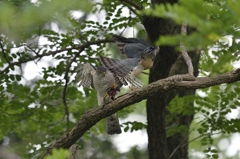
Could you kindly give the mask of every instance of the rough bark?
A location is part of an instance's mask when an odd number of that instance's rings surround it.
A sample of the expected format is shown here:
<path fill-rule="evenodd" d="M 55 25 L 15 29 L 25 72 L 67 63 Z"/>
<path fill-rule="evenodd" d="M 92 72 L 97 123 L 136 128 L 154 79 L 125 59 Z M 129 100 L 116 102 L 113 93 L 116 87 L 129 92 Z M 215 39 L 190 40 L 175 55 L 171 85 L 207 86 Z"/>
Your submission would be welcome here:
<path fill-rule="evenodd" d="M 235 70 L 235 71 L 228 73 L 211 77 L 202 77 L 194 79 L 186 75 L 178 75 L 174 76 L 154 82 L 149 85 L 126 94 L 119 97 L 115 100 L 107 104 L 103 107 L 95 107 L 85 112 L 82 117 L 78 121 L 76 125 L 68 132 L 62 136 L 57 139 L 52 145 L 47 148 L 45 152 L 41 158 L 45 158 L 50 153 L 53 148 L 68 148 L 72 146 L 81 136 L 100 120 L 134 103 L 140 102 L 141 100 L 149 98 L 157 94 L 162 93 L 168 91 L 172 89 L 191 89 L 204 88 L 223 83 L 231 83 L 240 80 L 240 69 Z"/>
<path fill-rule="evenodd" d="M 181 133 L 176 133 L 176 134 L 172 136 L 167 138 L 168 148 L 169 152 L 171 156 L 168 156 L 172 159 L 176 158 L 177 159 L 187 159 L 188 157 L 188 130 L 185 134 Z M 182 56 L 181 58 L 177 59 L 170 71 L 170 76 L 177 74 L 182 74 L 187 73 L 188 68 L 185 61 Z M 195 94 L 195 89 L 186 90 L 187 89 L 174 89 L 169 91 L 166 100 L 167 105 L 177 94 L 180 97 Z M 185 125 L 189 129 L 191 123 L 193 118 L 193 115 L 189 116 L 179 116 L 173 121 L 166 126 L 168 126 L 174 124 L 172 123 L 179 125 Z M 197 66 L 199 59 L 198 53 L 197 55 L 196 52 L 190 52 L 187 54 L 189 54 L 192 60 L 194 68 L 194 76 L 197 76 L 198 72 L 198 68 Z M 173 151 L 180 145 L 178 144 L 185 144 L 185 146 L 177 149 L 177 151 Z M 193 107 L 193 103 L 189 103 L 192 105 Z"/>
<path fill-rule="evenodd" d="M 188 158 L 188 139 L 185 135 L 179 134 L 166 138 L 166 126 L 171 124 L 165 122 L 166 117 L 167 113 L 166 111 L 166 107 L 173 98 L 177 95 L 181 97 L 187 95 L 195 93 L 195 90 L 173 90 L 166 92 L 160 92 L 148 98 L 147 103 L 147 117 L 148 125 L 147 129 L 148 135 L 148 151 L 150 159 L 165 159 L 169 158 L 169 156 L 180 143 L 181 142 L 187 145 L 177 150 L 171 158 L 176 158 L 177 159 L 184 158 L 184 159 Z M 188 73 L 188 71 L 186 63 L 178 52 L 176 51 L 174 46 L 162 46 L 156 60 L 154 62 L 154 66 L 150 69 L 149 83 L 177 74 L 184 74 Z M 172 21 L 168 19 L 155 18 L 151 17 L 144 17 L 142 22 L 145 27 L 151 41 L 155 41 L 163 35 L 167 35 L 180 34 L 181 27 L 177 25 Z M 197 76 L 198 72 L 197 66 L 199 61 L 199 54 L 196 52 L 191 52 L 191 56 L 193 63 L 195 76 Z M 192 116 L 187 117 L 183 116 L 174 121 L 189 127 L 192 120 Z M 173 4 L 179 2 L 176 0 L 171 0 L 167 1 L 163 0 L 152 0 L 152 4 L 162 4 L 169 3 Z"/>

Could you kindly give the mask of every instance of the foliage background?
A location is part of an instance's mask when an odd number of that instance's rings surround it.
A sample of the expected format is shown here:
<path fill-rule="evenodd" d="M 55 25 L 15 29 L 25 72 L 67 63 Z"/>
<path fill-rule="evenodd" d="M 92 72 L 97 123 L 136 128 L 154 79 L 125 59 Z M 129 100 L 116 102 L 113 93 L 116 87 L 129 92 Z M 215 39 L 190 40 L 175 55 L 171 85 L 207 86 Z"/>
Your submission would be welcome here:
<path fill-rule="evenodd" d="M 49 1 L 41 0 L 34 2 L 28 1 L 6 0 L 0 2 L 0 41 L 1 55 L 0 64 L 1 68 L 0 75 L 1 84 L 0 89 L 0 137 L 3 146 L 23 158 L 38 158 L 48 145 L 72 127 L 86 110 L 97 105 L 95 90 L 79 89 L 74 81 L 75 69 L 79 62 L 88 62 L 98 65 L 99 63 L 96 58 L 100 55 L 107 55 L 117 58 L 124 58 L 118 54 L 117 45 L 112 44 L 110 38 L 112 34 L 118 34 L 122 32 L 126 36 L 131 36 L 146 39 L 147 35 L 141 23 L 142 15 L 151 15 L 157 17 L 170 18 L 179 24 L 186 23 L 197 31 L 187 36 L 181 35 L 167 35 L 157 40 L 156 45 L 169 45 L 178 47 L 179 43 L 183 42 L 189 50 L 199 50 L 201 57 L 199 65 L 200 76 L 210 76 L 231 71 L 239 65 L 239 20 L 240 13 L 237 0 L 216 1 L 212 0 L 198 0 L 189 2 L 185 0 L 181 0 L 179 5 L 160 5 L 151 10 L 149 1 L 135 1 L 146 8 L 144 11 L 134 11 L 129 4 L 118 1 L 105 0 L 101 1 L 72 1 L 64 0 L 60 1 L 54 0 Z M 199 90 L 196 96 L 189 96 L 182 98 L 176 96 L 168 106 L 169 115 L 167 121 L 171 122 L 176 115 L 195 115 L 189 134 L 189 140 L 195 140 L 189 145 L 190 158 L 202 158 L 206 157 L 213 158 L 238 158 L 240 153 L 232 154 L 228 153 L 227 147 L 221 149 L 221 141 L 232 142 L 231 134 L 239 132 L 239 82 L 231 84 L 226 84 Z M 146 148 L 140 150 L 137 146 L 124 153 L 118 152 L 110 137 L 106 135 L 104 121 L 101 121 L 88 131 L 78 142 L 86 158 L 147 158 Z M 123 119 L 134 113 L 145 115 L 145 100 L 119 112 L 118 115 Z M 146 123 L 141 123 L 138 121 L 122 123 L 123 129 L 129 132 L 146 128 Z M 183 132 L 187 129 L 182 125 L 174 125 L 167 130 L 169 137 L 177 132 Z M 147 75 L 142 74 L 140 78 L 147 85 Z M 187 107 L 190 101 L 194 101 L 194 106 Z M 123 93 L 130 90 L 124 88 Z"/>

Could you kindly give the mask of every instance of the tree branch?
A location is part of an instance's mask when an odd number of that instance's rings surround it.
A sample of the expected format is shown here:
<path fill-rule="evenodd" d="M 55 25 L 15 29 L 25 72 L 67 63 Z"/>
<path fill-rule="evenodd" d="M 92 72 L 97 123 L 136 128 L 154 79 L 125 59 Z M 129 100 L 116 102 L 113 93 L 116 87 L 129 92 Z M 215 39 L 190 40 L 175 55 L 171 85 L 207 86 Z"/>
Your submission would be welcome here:
<path fill-rule="evenodd" d="M 232 83 L 240 80 L 240 69 L 227 73 L 210 77 L 203 77 L 195 78 L 195 80 L 189 79 L 189 77 L 189 75 L 176 75 L 165 79 L 159 80 L 139 89 L 137 89 L 134 91 L 123 95 L 119 97 L 113 101 L 107 104 L 103 107 L 96 107 L 88 110 L 83 114 L 82 118 L 79 119 L 77 123 L 70 131 L 59 138 L 47 149 L 41 158 L 45 158 L 50 153 L 53 148 L 68 148 L 72 145 L 88 130 L 99 121 L 104 118 L 132 104 L 139 102 L 144 99 L 146 99 L 155 94 L 161 92 L 167 91 L 174 88 L 183 89 L 193 89 L 204 88 L 225 83 Z M 191 80 L 187 82 L 186 80 Z"/>
<path fill-rule="evenodd" d="M 89 42 L 86 43 L 81 45 L 72 47 L 70 48 L 66 48 L 54 51 L 49 51 L 48 53 L 40 54 L 37 55 L 24 60 L 19 61 L 15 62 L 9 63 L 9 65 L 2 70 L 1 69 L 0 74 L 2 74 L 12 67 L 18 65 L 31 61 L 35 60 L 36 59 L 41 58 L 45 56 L 49 56 L 51 55 L 53 56 L 57 54 L 65 51 L 69 51 L 75 49 L 79 49 L 89 47 L 91 45 L 104 43 L 109 42 L 115 42 L 111 39 L 102 39 L 100 40 Z"/>

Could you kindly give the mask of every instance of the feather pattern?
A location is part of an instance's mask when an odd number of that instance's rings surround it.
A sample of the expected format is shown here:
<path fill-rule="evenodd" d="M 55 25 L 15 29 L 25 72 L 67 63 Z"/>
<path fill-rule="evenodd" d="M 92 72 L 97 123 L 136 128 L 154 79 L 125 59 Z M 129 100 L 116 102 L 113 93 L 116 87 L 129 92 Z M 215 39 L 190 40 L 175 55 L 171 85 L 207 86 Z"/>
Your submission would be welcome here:
<path fill-rule="evenodd" d="M 121 77 L 124 77 L 132 71 L 132 70 L 138 63 L 140 59 L 141 58 L 130 58 L 122 60 L 109 58 L 101 56 L 100 55 L 100 60 L 104 66 L 114 74 L 115 74 Z"/>
<path fill-rule="evenodd" d="M 79 64 L 76 70 L 77 72 L 75 79 L 78 82 L 80 82 L 79 86 L 87 87 L 88 88 L 92 87 L 93 88 L 97 91 L 98 103 L 99 106 L 102 106 L 109 102 L 113 101 L 112 100 L 109 95 L 108 97 L 107 94 L 107 90 L 113 86 L 119 80 L 121 80 L 117 83 L 117 87 L 119 87 L 120 88 L 123 84 L 127 84 L 127 82 L 122 78 L 118 77 L 102 66 L 100 66 L 96 68 L 88 63 L 85 64 Z M 119 122 L 119 120 L 117 114 L 112 114 L 106 118 L 106 130 L 109 135 L 116 134 L 120 134 L 121 132 L 121 128 Z"/>
<path fill-rule="evenodd" d="M 91 88 L 93 85 L 93 80 L 92 78 L 93 76 L 96 72 L 94 66 L 93 66 L 88 63 L 84 64 L 79 64 L 76 70 L 77 73 L 75 77 L 76 82 L 80 82 L 79 85 L 79 86 L 88 87 L 86 88 Z"/>

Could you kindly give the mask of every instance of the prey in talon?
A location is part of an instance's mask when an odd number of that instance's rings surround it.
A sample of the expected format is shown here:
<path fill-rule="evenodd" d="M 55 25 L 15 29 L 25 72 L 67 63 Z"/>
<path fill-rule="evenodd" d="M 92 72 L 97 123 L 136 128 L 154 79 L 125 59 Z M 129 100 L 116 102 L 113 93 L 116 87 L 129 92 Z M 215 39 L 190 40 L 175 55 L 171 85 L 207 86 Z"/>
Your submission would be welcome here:
<path fill-rule="evenodd" d="M 117 83 L 116 83 L 107 90 L 107 95 L 113 100 L 115 100 L 115 97 L 117 93 L 117 91 L 120 92 L 120 87 L 122 87 L 118 85 L 119 81 L 119 79 Z"/>

